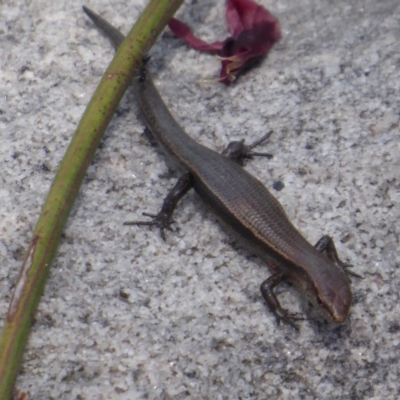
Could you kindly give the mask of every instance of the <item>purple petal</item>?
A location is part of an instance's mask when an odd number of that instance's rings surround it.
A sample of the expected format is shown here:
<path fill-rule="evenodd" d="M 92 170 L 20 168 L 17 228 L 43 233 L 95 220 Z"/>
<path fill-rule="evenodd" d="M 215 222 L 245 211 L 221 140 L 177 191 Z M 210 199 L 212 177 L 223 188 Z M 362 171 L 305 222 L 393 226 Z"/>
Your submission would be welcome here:
<path fill-rule="evenodd" d="M 185 24 L 177 19 L 173 18 L 169 21 L 169 27 L 174 34 L 180 38 L 184 39 L 190 46 L 197 50 L 204 52 L 209 52 L 214 54 L 222 50 L 223 43 L 218 41 L 212 43 L 208 43 L 198 38 L 193 34 L 191 29 Z"/>

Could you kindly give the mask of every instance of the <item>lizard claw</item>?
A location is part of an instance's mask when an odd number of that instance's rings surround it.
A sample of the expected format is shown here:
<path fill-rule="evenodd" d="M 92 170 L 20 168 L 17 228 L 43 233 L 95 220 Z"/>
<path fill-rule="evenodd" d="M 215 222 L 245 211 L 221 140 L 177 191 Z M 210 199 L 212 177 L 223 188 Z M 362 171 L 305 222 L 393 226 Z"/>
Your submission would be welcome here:
<path fill-rule="evenodd" d="M 277 321 L 277 323 L 279 326 L 281 321 L 282 321 L 293 327 L 296 331 L 300 331 L 300 329 L 298 325 L 294 322 L 292 321 L 294 320 L 299 321 L 297 320 L 302 320 L 305 318 L 300 317 L 299 318 L 297 313 L 289 313 L 286 309 L 282 309 L 274 313 Z"/>
<path fill-rule="evenodd" d="M 349 275 L 358 278 L 363 279 L 363 276 L 360 275 L 348 269 L 354 267 L 352 264 L 345 263 L 341 263 L 340 265 L 343 270 Z"/>
<path fill-rule="evenodd" d="M 171 224 L 175 222 L 174 220 L 168 218 L 164 213 L 154 214 L 147 213 L 143 212 L 142 215 L 152 218 L 152 220 L 146 221 L 127 221 L 122 224 L 125 225 L 148 226 L 156 226 L 160 229 L 160 234 L 163 240 L 166 241 L 165 229 L 170 231 L 174 233 L 174 229 L 171 228 Z"/>

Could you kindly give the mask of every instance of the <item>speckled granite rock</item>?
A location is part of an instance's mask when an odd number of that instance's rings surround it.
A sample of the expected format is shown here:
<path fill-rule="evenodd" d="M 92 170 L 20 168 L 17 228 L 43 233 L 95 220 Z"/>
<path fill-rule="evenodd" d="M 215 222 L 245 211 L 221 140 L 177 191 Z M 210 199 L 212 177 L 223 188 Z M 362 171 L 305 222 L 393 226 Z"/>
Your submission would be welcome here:
<path fill-rule="evenodd" d="M 285 326 L 278 327 L 261 298 L 258 286 L 270 273 L 259 260 L 236 246 L 193 192 L 183 200 L 176 217 L 180 229 L 163 242 L 156 231 L 123 226 L 123 222 L 157 210 L 162 197 L 174 182 L 160 156 L 146 143 L 130 93 L 126 96 L 105 137 L 82 188 L 53 267 L 30 338 L 17 386 L 38 399 L 399 399 L 399 322 L 400 146 L 399 142 L 400 30 L 400 6 L 397 0 L 332 2 L 283 0 L 261 2 L 280 18 L 284 37 L 258 69 L 253 69 L 230 88 L 200 83 L 201 79 L 217 76 L 219 67 L 216 59 L 189 49 L 166 33 L 154 48 L 152 64 L 160 89 L 174 114 L 194 139 L 220 151 L 230 139 L 245 138 L 250 141 L 272 128 L 275 133 L 266 147 L 274 159 L 254 161 L 246 167 L 273 190 L 304 235 L 313 243 L 325 232 L 335 237 L 342 258 L 351 261 L 364 280 L 353 280 L 354 298 L 351 319 L 342 326 L 332 326 L 310 320 L 302 322 L 300 334 Z M 53 177 L 81 115 L 114 51 L 84 15 L 79 1 L 17 1 L 0 4 L 0 124 L 1 134 L 0 157 L 0 257 L 0 322 L 5 313 L 26 246 Z M 179 13 L 205 40 L 225 38 L 222 2 L 206 1 L 187 4 Z M 121 2 L 100 0 L 86 3 L 126 32 L 146 2 L 142 1 Z M 304 312 L 303 300 L 295 289 L 284 285 L 279 290 L 284 307 Z M 280 180 L 285 184 L 279 193 L 272 189 L 273 183 Z"/>

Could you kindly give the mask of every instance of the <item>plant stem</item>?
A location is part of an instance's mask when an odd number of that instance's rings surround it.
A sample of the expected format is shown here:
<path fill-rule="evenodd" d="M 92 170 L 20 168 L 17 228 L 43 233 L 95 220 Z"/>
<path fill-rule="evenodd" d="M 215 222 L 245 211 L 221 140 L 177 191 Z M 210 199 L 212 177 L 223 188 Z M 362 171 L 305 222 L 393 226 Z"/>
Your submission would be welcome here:
<path fill-rule="evenodd" d="M 64 227 L 87 170 L 106 129 L 123 95 L 133 78 L 142 58 L 148 51 L 175 12 L 184 0 L 150 0 L 147 6 L 120 47 L 100 82 L 81 120 L 64 157 L 49 192 L 29 245 L 12 297 L 0 339 L 0 399 L 5 400 L 11 399 L 17 374 L 34 316 Z"/>

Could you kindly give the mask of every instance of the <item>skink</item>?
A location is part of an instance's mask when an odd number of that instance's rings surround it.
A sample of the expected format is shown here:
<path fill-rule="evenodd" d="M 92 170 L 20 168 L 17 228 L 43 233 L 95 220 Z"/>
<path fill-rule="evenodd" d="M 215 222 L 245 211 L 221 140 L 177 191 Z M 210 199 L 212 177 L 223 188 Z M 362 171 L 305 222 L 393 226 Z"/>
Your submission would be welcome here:
<path fill-rule="evenodd" d="M 277 319 L 288 323 L 297 329 L 297 325 L 293 322 L 294 316 L 282 308 L 272 289 L 283 280 L 291 282 L 305 293 L 310 302 L 315 305 L 328 320 L 340 323 L 346 321 L 352 301 L 350 282 L 346 272 L 347 265 L 339 260 L 333 241 L 329 236 L 323 236 L 314 248 L 291 223 L 281 205 L 263 185 L 243 168 L 236 160 L 216 152 L 194 141 L 178 124 L 170 113 L 155 87 L 144 65 L 138 77 L 133 83 L 134 89 L 143 119 L 151 134 L 161 146 L 166 154 L 172 158 L 184 174 L 164 201 L 162 209 L 156 217 L 156 221 L 144 224 L 155 223 L 167 228 L 170 223 L 173 211 L 180 198 L 192 187 L 204 200 L 221 220 L 233 229 L 254 252 L 265 261 L 274 273 L 261 284 L 261 293 Z M 116 49 L 125 37 L 118 30 L 92 11 L 84 7 L 84 11 L 103 32 L 110 38 Z"/>

